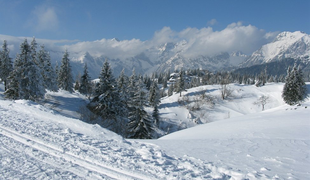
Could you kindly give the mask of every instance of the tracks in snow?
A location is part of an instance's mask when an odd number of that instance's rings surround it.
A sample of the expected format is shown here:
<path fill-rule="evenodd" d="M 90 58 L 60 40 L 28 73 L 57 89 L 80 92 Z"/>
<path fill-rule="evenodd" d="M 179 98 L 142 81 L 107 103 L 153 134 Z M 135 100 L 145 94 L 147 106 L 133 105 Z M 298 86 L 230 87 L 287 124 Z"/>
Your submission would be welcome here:
<path fill-rule="evenodd" d="M 57 147 L 54 147 L 50 145 L 46 145 L 45 143 L 38 140 L 35 140 L 28 135 L 24 134 L 21 134 L 15 131 L 9 129 L 2 126 L 0 126 L 0 134 L 1 134 L 32 148 L 53 156 L 57 158 L 61 158 L 65 160 L 73 163 L 79 165 L 79 166 L 89 170 L 89 171 L 96 172 L 104 177 L 107 177 L 115 179 L 143 179 L 147 178 L 147 177 L 143 175 L 133 174 L 132 173 L 121 170 L 101 164 L 94 163 L 88 160 L 82 159 L 77 156 L 73 154 L 67 153 L 64 150 Z"/>

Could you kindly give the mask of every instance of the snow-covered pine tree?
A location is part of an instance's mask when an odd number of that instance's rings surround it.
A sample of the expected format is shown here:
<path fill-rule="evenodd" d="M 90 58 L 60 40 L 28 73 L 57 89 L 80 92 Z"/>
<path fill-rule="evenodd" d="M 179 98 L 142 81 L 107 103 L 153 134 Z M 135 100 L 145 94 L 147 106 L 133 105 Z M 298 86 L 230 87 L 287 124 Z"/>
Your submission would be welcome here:
<path fill-rule="evenodd" d="M 42 71 L 42 73 L 41 71 L 43 77 L 44 83 L 45 88 L 51 91 L 55 91 L 55 93 L 58 89 L 56 71 L 55 73 L 54 69 L 51 64 L 51 59 L 49 53 L 44 49 L 44 45 L 41 45 L 40 48 L 41 48 L 37 54 L 37 57 L 39 65 Z"/>
<path fill-rule="evenodd" d="M 109 64 L 107 60 L 106 60 L 101 71 L 99 79 L 99 84 L 97 90 L 97 94 L 88 105 L 89 109 L 102 118 L 103 122 L 100 124 L 121 135 L 125 135 L 126 130 L 127 118 L 127 110 L 125 104 L 121 100 L 119 92 L 117 88 L 116 82 L 113 76 L 112 71 Z"/>
<path fill-rule="evenodd" d="M 124 68 L 121 72 L 120 76 L 118 78 L 117 82 L 118 88 L 121 98 L 123 102 L 123 103 L 127 105 L 129 101 L 128 86 L 129 88 L 129 78 L 125 75 L 124 70 Z"/>
<path fill-rule="evenodd" d="M 172 96 L 174 91 L 174 84 L 170 84 L 170 85 L 168 89 L 168 96 Z"/>
<path fill-rule="evenodd" d="M 95 92 L 95 96 L 99 96 L 104 93 L 108 90 L 112 88 L 110 87 L 115 85 L 115 79 L 114 79 L 110 65 L 107 59 L 106 59 L 103 65 L 99 78 L 99 82 L 96 87 Z"/>
<path fill-rule="evenodd" d="M 22 99 L 29 99 L 35 101 L 35 100 L 43 98 L 45 93 L 45 89 L 43 83 L 44 83 L 42 75 L 42 71 L 39 66 L 39 63 L 37 59 L 37 55 L 36 51 L 37 45 L 35 38 L 33 38 L 33 39 L 30 46 L 30 52 L 31 60 L 26 62 L 24 73 L 25 77 L 24 78 L 25 84 L 29 85 L 27 86 L 22 85 L 20 94 Z"/>
<path fill-rule="evenodd" d="M 38 59 L 37 58 L 37 53 L 36 51 L 37 47 L 37 43 L 35 39 L 35 37 L 33 37 L 33 39 L 30 45 L 31 54 L 31 58 L 34 63 L 36 63 L 37 67 L 38 65 L 40 69 L 41 68 L 41 64 L 40 66 Z"/>
<path fill-rule="evenodd" d="M 149 95 L 149 104 L 153 107 L 155 107 L 155 105 L 158 105 L 160 101 L 160 95 L 158 86 L 156 81 L 153 81 L 153 82 L 150 88 Z"/>
<path fill-rule="evenodd" d="M 295 74 L 296 72 L 295 79 L 296 77 L 296 82 L 298 89 L 298 98 L 299 102 L 300 102 L 304 101 L 305 97 L 306 99 L 308 95 L 307 92 L 307 87 L 305 83 L 303 74 L 302 70 L 300 66 L 298 66 L 298 69 L 297 67 Z"/>
<path fill-rule="evenodd" d="M 159 125 L 159 121 L 160 119 L 158 106 L 157 103 L 154 107 L 153 111 L 152 116 L 154 120 L 154 125 L 158 127 Z"/>
<path fill-rule="evenodd" d="M 152 116 L 154 119 L 154 124 L 157 125 L 158 125 L 159 121 L 159 113 L 158 106 L 160 102 L 160 94 L 158 86 L 156 81 L 153 81 L 153 82 L 150 88 L 149 95 L 149 104 L 154 108 L 153 111 Z"/>
<path fill-rule="evenodd" d="M 87 65 L 85 62 L 83 74 L 80 79 L 80 83 L 79 92 L 85 95 L 90 95 L 91 93 L 91 86 L 90 77 L 88 71 Z"/>
<path fill-rule="evenodd" d="M 7 42 L 5 39 L 2 47 L 2 51 L 0 53 L 0 77 L 3 82 L 4 82 L 5 90 L 5 92 L 8 88 L 8 78 L 11 71 L 12 73 L 13 69 L 12 60 L 9 56 L 9 50 L 7 46 Z"/>
<path fill-rule="evenodd" d="M 42 79 L 41 72 L 36 63 L 34 62 L 36 57 L 31 55 L 31 49 L 26 38 L 23 43 L 19 46 L 21 51 L 18 55 L 14 63 L 14 69 L 10 75 L 9 79 L 10 81 L 9 87 L 5 94 L 6 97 L 12 99 L 25 99 L 36 100 L 44 97 L 45 91 Z"/>
<path fill-rule="evenodd" d="M 41 72 L 42 72 L 40 68 L 38 66 L 36 62 L 36 57 L 27 63 L 26 65 L 25 74 L 26 76 L 24 80 L 27 82 L 28 86 L 25 86 L 25 90 L 23 86 L 23 84 L 21 90 L 23 90 L 24 90 L 23 96 L 22 94 L 23 91 L 20 93 L 22 95 L 21 98 L 25 99 L 29 99 L 34 101 L 40 99 L 44 98 L 45 92 L 45 88 L 43 84 L 43 78 Z"/>
<path fill-rule="evenodd" d="M 185 89 L 185 79 L 184 75 L 185 75 L 183 70 L 181 70 L 180 73 L 179 78 L 177 82 L 177 93 L 180 93 L 180 98 L 181 96 L 182 91 L 186 90 Z"/>
<path fill-rule="evenodd" d="M 63 56 L 61 64 L 59 71 L 58 78 L 58 84 L 59 88 L 60 88 L 67 91 L 72 92 L 73 92 L 73 80 L 72 73 L 68 51 L 66 50 Z"/>
<path fill-rule="evenodd" d="M 147 103 L 145 86 L 141 77 L 140 77 L 137 90 L 134 94 L 134 96 L 130 104 L 129 120 L 130 120 L 127 127 L 128 127 L 128 138 L 141 139 L 148 139 L 152 138 L 153 128 L 154 126 L 152 121 L 150 117 L 146 111 L 145 112 L 144 107 Z"/>
<path fill-rule="evenodd" d="M 305 83 L 303 79 L 303 75 L 300 69 L 297 69 L 297 65 L 295 64 L 292 70 L 291 69 L 290 67 L 288 68 L 284 86 L 282 93 L 282 97 L 285 102 L 290 105 L 294 105 L 299 103 L 303 101 L 307 96 L 307 89 Z"/>

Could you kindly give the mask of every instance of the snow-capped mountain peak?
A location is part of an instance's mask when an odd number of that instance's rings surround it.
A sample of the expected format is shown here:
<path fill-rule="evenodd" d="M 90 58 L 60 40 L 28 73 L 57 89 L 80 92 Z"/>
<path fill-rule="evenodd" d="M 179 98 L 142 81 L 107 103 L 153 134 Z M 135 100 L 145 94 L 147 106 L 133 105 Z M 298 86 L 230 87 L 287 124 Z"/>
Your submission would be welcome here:
<path fill-rule="evenodd" d="M 252 65 L 266 63 L 283 59 L 285 58 L 289 58 L 300 59 L 305 61 L 309 61 L 310 49 L 310 35 L 307 34 L 300 31 L 296 31 L 294 32 L 283 32 L 279 34 L 278 35 L 272 42 L 264 45 L 258 50 L 253 53 L 246 61 L 246 62 L 241 65 L 244 66 L 250 66 Z"/>

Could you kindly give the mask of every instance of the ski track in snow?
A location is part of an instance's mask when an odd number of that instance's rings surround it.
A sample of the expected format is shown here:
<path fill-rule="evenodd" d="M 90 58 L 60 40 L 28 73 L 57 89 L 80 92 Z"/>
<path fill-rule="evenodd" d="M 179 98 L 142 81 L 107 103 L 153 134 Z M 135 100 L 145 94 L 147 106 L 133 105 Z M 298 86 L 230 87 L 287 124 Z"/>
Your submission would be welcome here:
<path fill-rule="evenodd" d="M 222 179 L 226 179 L 232 176 L 233 172 L 229 174 L 221 172 L 221 168 L 217 168 L 210 163 L 206 163 L 198 159 L 192 158 L 185 156 L 181 158 L 174 157 L 167 155 L 157 147 L 153 145 L 131 141 L 127 141 L 119 137 L 112 139 L 114 135 L 102 133 L 102 139 L 98 138 L 94 138 L 73 130 L 61 121 L 77 121 L 79 120 L 64 117 L 54 113 L 40 105 L 27 101 L 4 101 L 0 105 L 0 157 L 1 161 L 0 168 L 0 179 L 213 179 L 217 178 Z M 101 127 L 95 125 L 91 126 L 96 129 Z"/>

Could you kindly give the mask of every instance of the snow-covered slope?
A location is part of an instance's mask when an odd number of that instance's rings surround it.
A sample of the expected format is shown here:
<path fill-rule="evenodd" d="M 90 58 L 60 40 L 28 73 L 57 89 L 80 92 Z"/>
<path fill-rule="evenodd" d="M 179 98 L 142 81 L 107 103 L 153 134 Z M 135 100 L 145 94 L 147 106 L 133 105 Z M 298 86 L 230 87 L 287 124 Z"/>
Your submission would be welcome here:
<path fill-rule="evenodd" d="M 209 123 L 190 128 L 167 135 L 157 140 L 146 140 L 140 141 L 156 144 L 170 153 L 179 156 L 184 155 L 198 158 L 205 161 L 212 162 L 215 166 L 224 168 L 223 172 L 227 172 L 228 169 L 239 175 L 236 179 L 309 179 L 310 175 L 310 112 L 310 101 L 309 99 L 300 106 L 289 106 L 284 104 L 261 112 L 244 115 L 236 114 L 232 117 L 228 117 Z M 247 93 L 243 93 L 249 95 L 237 102 L 235 107 L 229 102 L 225 103 L 227 110 L 233 112 L 240 102 L 242 105 L 240 110 L 248 113 L 253 104 L 249 103 L 249 98 L 255 101 L 254 97 L 251 98 L 249 88 Z M 281 102 L 280 97 L 275 93 L 271 93 L 271 90 L 280 94 L 280 90 L 272 90 L 272 88 L 278 89 L 275 85 L 270 85 L 269 88 L 261 89 L 261 93 L 270 93 L 274 95 L 272 101 Z M 217 111 L 212 114 L 219 114 Z M 181 116 L 181 112 L 177 114 Z M 310 88 L 310 83 L 307 87 Z"/>
<path fill-rule="evenodd" d="M 11 101 L 3 99 L 3 84 L 0 85 L 0 179 L 307 179 L 310 174 L 309 168 L 310 164 L 310 125 L 309 121 L 310 109 L 310 101 L 308 100 L 300 106 L 292 107 L 283 104 L 280 93 L 284 84 L 269 84 L 263 87 L 230 85 L 234 90 L 234 98 L 222 101 L 218 100 L 213 108 L 206 106 L 200 110 L 209 112 L 209 116 L 214 118 L 212 122 L 167 135 L 158 140 L 127 140 L 97 125 L 86 124 L 74 117 L 78 117 L 75 112 L 85 101 L 81 95 L 62 91 L 55 93 L 48 92 L 44 106 L 29 101 L 21 100 Z M 195 112 L 191 118 L 184 107 L 179 107 L 177 95 L 162 100 L 160 108 L 160 114 L 163 118 L 184 121 L 195 118 Z M 195 96 L 206 87 L 208 94 L 218 97 L 218 86 L 205 86 L 188 90 L 189 96 Z M 270 95 L 271 101 L 266 107 L 266 111 L 260 112 L 260 108 L 252 104 L 261 95 Z"/>
<path fill-rule="evenodd" d="M 60 113 L 38 104 L 29 101 L 21 100 L 12 101 L 4 100 L 2 94 L 4 86 L 0 85 L 0 175 L 0 179 L 210 179 L 223 178 L 233 176 L 230 172 L 222 172 L 222 168 L 215 167 L 210 163 L 193 158 L 180 156 L 181 157 L 172 156 L 167 154 L 156 146 L 132 141 L 128 141 L 109 131 L 96 125 L 89 125 L 77 119 L 69 117 L 74 113 L 65 112 Z M 66 106 L 62 103 L 77 105 L 81 104 L 80 99 L 73 95 L 69 95 L 65 92 L 60 92 L 57 94 L 50 94 L 62 107 L 69 111 L 73 110 L 71 106 Z M 62 113 L 68 115 L 63 117 Z"/>
<path fill-rule="evenodd" d="M 291 58 L 300 59 L 304 61 L 310 61 L 310 35 L 307 34 L 299 31 L 295 31 L 297 32 L 283 32 L 278 35 L 274 40 L 273 42 L 267 44 L 262 46 L 259 50 L 255 51 L 246 61 L 246 62 L 241 65 L 243 66 L 248 66 L 270 62 L 283 59 L 284 58 Z"/>

